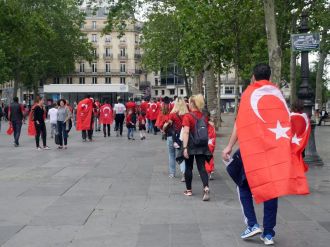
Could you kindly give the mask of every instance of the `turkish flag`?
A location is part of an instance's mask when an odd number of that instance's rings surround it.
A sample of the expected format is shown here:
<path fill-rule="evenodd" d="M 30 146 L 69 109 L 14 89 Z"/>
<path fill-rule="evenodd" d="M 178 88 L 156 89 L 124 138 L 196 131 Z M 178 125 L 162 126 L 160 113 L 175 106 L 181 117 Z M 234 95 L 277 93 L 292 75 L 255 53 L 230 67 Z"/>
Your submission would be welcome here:
<path fill-rule="evenodd" d="M 148 102 L 145 101 L 141 103 L 140 108 L 141 112 L 147 113 L 147 110 L 149 106 Z"/>
<path fill-rule="evenodd" d="M 150 120 L 156 120 L 158 116 L 158 108 L 156 103 L 151 103 L 148 110 L 149 110 L 148 112 L 148 116 Z"/>
<path fill-rule="evenodd" d="M 308 172 L 308 165 L 304 162 L 302 154 L 308 142 L 311 130 L 310 122 L 308 116 L 304 113 L 291 113 L 292 138 L 291 142 L 292 156 L 292 161 L 297 170 L 299 170 L 304 177 L 304 172 Z"/>
<path fill-rule="evenodd" d="M 209 124 L 208 127 L 208 135 L 209 139 L 208 144 L 209 149 L 212 154 L 214 153 L 216 144 L 216 132 L 215 128 L 213 124 Z M 208 174 L 214 171 L 214 158 L 213 156 L 209 163 L 206 160 L 205 164 L 205 168 Z"/>
<path fill-rule="evenodd" d="M 104 104 L 104 105 L 100 107 L 100 123 L 103 124 L 112 124 L 113 122 L 113 112 L 110 104 Z"/>
<path fill-rule="evenodd" d="M 132 110 L 134 113 L 136 110 L 136 106 L 137 106 L 135 102 L 130 101 L 126 103 L 126 108 L 128 113 L 129 110 Z"/>
<path fill-rule="evenodd" d="M 31 108 L 31 110 L 29 114 L 28 125 L 28 135 L 30 136 L 34 136 L 32 137 L 36 136 L 36 131 L 34 122 L 33 117 L 34 119 L 34 110 L 37 105 L 37 103 L 35 103 Z"/>
<path fill-rule="evenodd" d="M 13 128 L 12 124 L 13 123 L 9 122 L 8 128 L 6 132 L 8 136 L 9 135 L 12 135 L 14 131 Z"/>
<path fill-rule="evenodd" d="M 300 173 L 292 163 L 292 157 L 291 144 L 292 134 L 290 113 L 281 92 L 275 85 L 268 81 L 267 80 L 257 81 L 248 87 L 242 96 L 236 123 L 239 144 L 245 171 L 249 186 L 256 202 L 260 203 L 275 198 L 286 195 L 295 194 L 307 194 L 306 188 L 308 188 L 306 177 Z"/>
<path fill-rule="evenodd" d="M 93 100 L 88 98 L 82 100 L 78 103 L 77 110 L 77 117 L 76 115 L 77 121 L 76 128 L 78 131 L 85 130 L 90 130 L 92 127 L 92 122 L 93 104 Z"/>

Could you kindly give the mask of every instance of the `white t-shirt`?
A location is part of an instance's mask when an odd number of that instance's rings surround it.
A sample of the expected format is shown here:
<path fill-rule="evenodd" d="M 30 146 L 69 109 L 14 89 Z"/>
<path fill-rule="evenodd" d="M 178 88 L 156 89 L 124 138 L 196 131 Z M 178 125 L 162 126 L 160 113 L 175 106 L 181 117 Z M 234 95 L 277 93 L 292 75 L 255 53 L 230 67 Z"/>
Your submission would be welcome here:
<path fill-rule="evenodd" d="M 52 108 L 48 111 L 48 115 L 50 119 L 50 123 L 52 124 L 56 124 L 57 122 L 57 114 L 58 110 L 56 108 Z"/>
<path fill-rule="evenodd" d="M 120 103 L 116 104 L 115 104 L 113 109 L 116 113 L 117 114 L 124 114 L 126 110 L 126 108 L 124 104 Z"/>

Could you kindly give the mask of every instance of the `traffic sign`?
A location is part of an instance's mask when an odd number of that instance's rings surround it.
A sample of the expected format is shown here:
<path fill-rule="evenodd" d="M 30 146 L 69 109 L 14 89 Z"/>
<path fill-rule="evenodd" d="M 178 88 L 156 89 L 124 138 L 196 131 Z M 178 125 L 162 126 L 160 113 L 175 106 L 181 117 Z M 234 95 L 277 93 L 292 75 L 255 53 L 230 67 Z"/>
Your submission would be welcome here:
<path fill-rule="evenodd" d="M 291 42 L 293 51 L 309 51 L 319 49 L 320 43 L 320 34 L 318 33 L 303 33 L 301 34 L 291 34 Z"/>

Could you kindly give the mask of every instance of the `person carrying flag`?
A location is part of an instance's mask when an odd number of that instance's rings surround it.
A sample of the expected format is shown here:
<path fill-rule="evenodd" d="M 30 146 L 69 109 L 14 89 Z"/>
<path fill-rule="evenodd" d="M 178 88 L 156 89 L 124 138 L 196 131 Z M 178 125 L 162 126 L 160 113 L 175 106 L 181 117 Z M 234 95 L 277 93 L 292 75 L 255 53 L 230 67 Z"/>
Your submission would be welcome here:
<path fill-rule="evenodd" d="M 259 64 L 254 67 L 252 80 L 251 84 L 242 95 L 239 110 L 232 134 L 228 144 L 221 154 L 224 161 L 228 161 L 234 145 L 238 141 L 245 174 L 247 181 L 238 187 L 239 197 L 248 228 L 241 235 L 241 239 L 246 239 L 261 233 L 261 239 L 265 245 L 273 245 L 274 241 L 278 202 L 278 197 L 286 195 L 304 195 L 309 193 L 306 176 L 302 171 L 303 167 L 297 163 L 292 161 L 292 143 L 294 140 L 290 113 L 285 100 L 281 92 L 276 85 L 269 81 L 271 74 L 271 70 L 268 64 Z M 264 202 L 263 232 L 257 221 L 252 198 L 258 203 Z"/>
<path fill-rule="evenodd" d="M 100 124 L 104 125 L 103 126 L 103 129 L 104 137 L 108 136 L 109 137 L 110 137 L 110 133 L 111 125 L 113 122 L 113 111 L 111 105 L 110 105 L 108 100 L 106 100 L 104 104 L 100 107 Z"/>
<path fill-rule="evenodd" d="M 87 138 L 91 141 L 92 141 L 93 131 L 93 101 L 88 94 L 84 99 L 79 102 L 77 107 L 77 111 L 76 122 L 77 120 L 76 127 L 77 131 L 82 131 L 82 138 L 84 142 L 85 142 Z"/>

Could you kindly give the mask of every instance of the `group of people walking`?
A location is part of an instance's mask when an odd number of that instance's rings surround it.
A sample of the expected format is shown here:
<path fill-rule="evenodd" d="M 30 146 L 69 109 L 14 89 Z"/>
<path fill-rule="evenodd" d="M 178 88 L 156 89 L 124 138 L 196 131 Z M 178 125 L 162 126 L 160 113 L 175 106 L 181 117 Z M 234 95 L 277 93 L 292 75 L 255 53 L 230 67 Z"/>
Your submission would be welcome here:
<path fill-rule="evenodd" d="M 229 174 L 237 186 L 238 195 L 247 227 L 241 235 L 241 239 L 247 239 L 259 234 L 265 245 L 273 245 L 274 241 L 278 202 L 278 197 L 289 195 L 304 195 L 310 193 L 305 173 L 309 169 L 303 159 L 304 149 L 307 144 L 310 132 L 310 125 L 307 115 L 302 112 L 301 104 L 297 103 L 292 106 L 290 111 L 279 89 L 270 80 L 271 70 L 267 64 L 260 64 L 255 66 L 250 86 L 245 90 L 242 96 L 238 113 L 229 142 L 221 154 Z M 138 106 L 132 99 L 125 104 L 119 97 L 113 107 L 108 101 L 100 103 L 88 95 L 78 103 L 76 109 L 72 108 L 66 100 L 61 99 L 46 113 L 42 97 L 36 100 L 30 111 L 28 133 L 35 137 L 37 150 L 49 150 L 46 140 L 47 134 L 45 122 L 47 114 L 50 118 L 51 130 L 51 137 L 56 139 L 59 149 L 66 149 L 68 144 L 68 135 L 72 126 L 74 113 L 76 117 L 76 129 L 82 132 L 82 141 L 93 141 L 93 129 L 100 131 L 102 125 L 104 138 L 111 137 L 111 126 L 115 120 L 115 130 L 117 138 L 123 136 L 123 127 L 126 122 L 128 140 L 134 140 L 134 133 L 138 128 L 141 140 L 145 140 L 147 132 L 156 135 L 159 131 L 166 142 L 168 153 L 168 171 L 170 180 L 176 177 L 177 163 L 182 174 L 181 181 L 185 183 L 184 195 L 190 197 L 194 195 L 192 188 L 193 168 L 195 162 L 202 182 L 202 201 L 210 201 L 210 189 L 209 182 L 214 171 L 214 160 L 213 156 L 216 144 L 216 134 L 213 117 L 206 108 L 203 95 L 199 94 L 186 98 L 176 97 L 172 100 L 166 97 L 158 102 L 154 99 L 144 100 Z M 9 118 L 14 135 L 15 147 L 19 147 L 19 140 L 24 114 L 23 108 L 18 102 L 18 98 L 14 98 L 9 110 Z M 253 204 L 253 200 L 259 203 L 264 203 L 264 209 L 263 230 L 258 223 Z M 238 149 L 232 154 L 236 144 Z M 40 136 L 42 140 L 42 148 L 40 144 Z"/>

